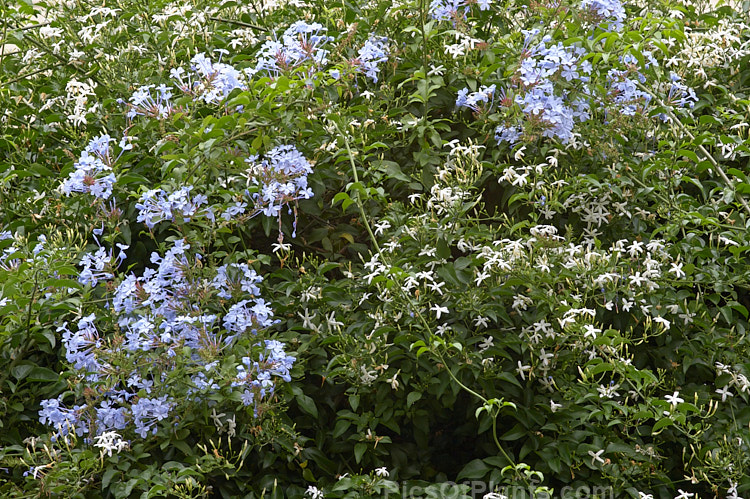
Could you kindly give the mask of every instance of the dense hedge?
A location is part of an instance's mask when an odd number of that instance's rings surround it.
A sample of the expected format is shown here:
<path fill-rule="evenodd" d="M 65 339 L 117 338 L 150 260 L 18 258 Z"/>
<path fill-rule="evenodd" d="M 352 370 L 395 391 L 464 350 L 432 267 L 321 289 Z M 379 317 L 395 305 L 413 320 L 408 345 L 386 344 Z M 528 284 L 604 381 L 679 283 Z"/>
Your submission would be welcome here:
<path fill-rule="evenodd" d="M 64 2 L 3 3 L 0 59 L 0 479 L 2 497 L 534 497 L 735 498 L 750 492 L 750 350 L 747 335 L 750 302 L 748 129 L 750 58 L 750 6 L 671 1 L 563 0 L 292 2 L 215 0 Z"/>

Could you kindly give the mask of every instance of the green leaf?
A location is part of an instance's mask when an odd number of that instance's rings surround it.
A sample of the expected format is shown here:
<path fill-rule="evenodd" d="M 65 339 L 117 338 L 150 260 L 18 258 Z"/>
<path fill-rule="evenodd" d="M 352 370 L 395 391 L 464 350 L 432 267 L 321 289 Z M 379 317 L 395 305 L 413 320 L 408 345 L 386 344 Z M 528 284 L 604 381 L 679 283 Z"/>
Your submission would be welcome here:
<path fill-rule="evenodd" d="M 663 418 L 660 420 L 653 426 L 652 431 L 652 435 L 656 435 L 662 431 L 660 430 L 662 430 L 667 427 L 674 424 L 674 422 L 669 418 Z"/>
<path fill-rule="evenodd" d="M 351 407 L 353 411 L 357 411 L 359 404 L 360 399 L 359 395 L 354 394 L 356 395 L 350 395 L 349 398 L 349 402 Z"/>
<path fill-rule="evenodd" d="M 456 479 L 457 482 L 467 479 L 482 479 L 492 468 L 480 459 L 474 459 L 464 466 L 458 475 Z"/>
<path fill-rule="evenodd" d="M 302 410 L 315 418 L 319 417 L 318 416 L 318 411 L 314 401 L 311 397 L 301 393 L 295 397 L 296 400 Z"/>
<path fill-rule="evenodd" d="M 683 149 L 679 149 L 676 154 L 679 156 L 683 156 L 688 158 L 697 164 L 700 163 L 700 160 L 695 152 L 689 150 Z"/>
<path fill-rule="evenodd" d="M 29 381 L 41 382 L 54 381 L 58 380 L 59 376 L 57 373 L 46 367 L 36 366 L 31 371 L 28 376 Z"/>
<path fill-rule="evenodd" d="M 21 364 L 15 366 L 11 369 L 11 373 L 16 379 L 16 380 L 20 381 L 27 377 L 29 373 L 36 367 L 32 364 Z"/>
<path fill-rule="evenodd" d="M 340 264 L 335 262 L 326 262 L 326 263 L 318 267 L 318 275 L 322 275 L 329 271 L 340 267 Z"/>
<path fill-rule="evenodd" d="M 361 461 L 362 457 L 367 449 L 369 445 L 363 442 L 358 442 L 360 443 L 355 444 L 354 449 L 355 460 L 358 464 Z"/>
<path fill-rule="evenodd" d="M 407 408 L 411 407 L 414 403 L 422 398 L 422 394 L 421 392 L 413 391 L 415 392 L 410 392 L 407 396 Z"/>
<path fill-rule="evenodd" d="M 528 431 L 518 422 L 515 426 L 498 438 L 502 440 L 512 441 L 517 440 L 527 435 Z"/>
<path fill-rule="evenodd" d="M 102 488 L 107 488 L 112 479 L 118 472 L 118 470 L 111 468 L 109 468 L 103 473 L 102 478 Z"/>
<path fill-rule="evenodd" d="M 351 422 L 343 419 L 339 419 L 336 424 L 332 433 L 332 438 L 337 438 L 344 434 L 349 428 L 351 426 Z"/>

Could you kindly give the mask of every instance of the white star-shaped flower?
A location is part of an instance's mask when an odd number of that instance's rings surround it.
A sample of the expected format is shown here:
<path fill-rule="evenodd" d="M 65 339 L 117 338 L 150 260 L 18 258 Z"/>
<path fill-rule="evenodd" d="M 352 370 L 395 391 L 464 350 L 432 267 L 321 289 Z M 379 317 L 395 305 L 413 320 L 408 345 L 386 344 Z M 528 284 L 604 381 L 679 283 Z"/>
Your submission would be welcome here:
<path fill-rule="evenodd" d="M 588 453 L 592 458 L 592 466 L 594 466 L 596 462 L 599 462 L 603 464 L 606 462 L 600 456 L 604 453 L 604 449 L 600 449 L 599 451 L 595 452 L 590 450 Z"/>
<path fill-rule="evenodd" d="M 436 304 L 429 308 L 431 310 L 435 312 L 436 312 L 437 319 L 441 318 L 442 314 L 449 314 L 449 309 L 446 307 L 442 307 Z"/>
<path fill-rule="evenodd" d="M 669 395 L 665 396 L 666 401 L 669 402 L 672 407 L 675 407 L 676 405 L 684 402 L 684 399 L 681 398 L 678 391 L 674 391 L 673 395 Z"/>

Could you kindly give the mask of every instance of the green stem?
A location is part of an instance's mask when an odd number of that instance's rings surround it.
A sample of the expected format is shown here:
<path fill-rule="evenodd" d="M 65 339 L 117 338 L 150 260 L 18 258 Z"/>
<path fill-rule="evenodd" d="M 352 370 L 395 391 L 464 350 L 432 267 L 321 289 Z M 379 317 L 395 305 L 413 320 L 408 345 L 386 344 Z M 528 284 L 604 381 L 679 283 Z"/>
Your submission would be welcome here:
<path fill-rule="evenodd" d="M 8 23 L 3 21 L 3 28 L 0 49 L 0 68 L 3 67 L 3 62 L 6 50 L 6 46 L 5 46 L 7 39 L 6 40 L 7 33 L 7 29 Z M 3 4 L 3 16 L 4 20 L 8 15 L 6 11 L 7 5 L 4 1 Z"/>
<path fill-rule="evenodd" d="M 735 185 L 728 177 L 718 163 L 702 144 L 698 144 L 697 146 L 704 156 L 713 166 L 719 174 L 722 179 L 732 191 L 734 191 L 735 197 L 739 200 L 746 212 L 750 215 L 750 206 L 741 194 L 737 190 Z M 695 137 L 690 131 L 674 114 L 670 108 L 663 103 L 663 101 L 648 88 L 639 82 L 636 82 L 639 87 L 650 95 L 663 108 L 674 124 L 695 143 Z"/>
<path fill-rule="evenodd" d="M 355 196 L 355 201 L 358 207 L 363 223 L 374 246 L 377 252 L 382 252 L 371 228 L 358 192 Z M 339 134 L 344 140 L 345 145 L 352 170 L 352 172 L 355 183 L 359 183 L 358 175 L 356 165 L 354 161 L 349 141 L 345 133 L 343 133 L 338 125 L 335 121 L 331 121 Z"/>
<path fill-rule="evenodd" d="M 7 369 L 2 374 L 0 377 L 0 391 L 14 368 L 22 359 L 23 359 L 26 353 L 36 342 L 34 338 L 30 338 L 29 341 L 15 349 L 12 355 L 12 360 Z M 21 333 L 25 330 L 28 334 L 30 330 L 31 317 L 34 303 L 38 289 L 38 269 L 34 275 L 34 286 L 28 308 L 26 323 L 25 329 L 21 329 L 17 332 Z"/>
<path fill-rule="evenodd" d="M 437 354 L 441 362 L 452 379 L 462 389 L 480 400 L 485 404 L 490 403 L 487 399 L 461 382 L 448 366 L 448 364 L 439 349 L 435 348 L 433 351 Z M 359 195 L 355 195 L 355 202 L 358 206 L 361 217 L 371 241 L 377 252 L 382 254 L 378 243 L 372 231 L 362 202 Z M 411 298 L 400 286 L 396 286 L 396 288 L 407 302 L 428 333 L 433 334 L 432 329 L 427 322 L 425 318 Z M 493 420 L 493 437 L 496 445 L 505 458 L 515 467 L 515 462 L 509 455 L 501 445 L 497 436 L 497 417 L 499 416 L 500 408 L 493 408 L 490 415 Z M 336 129 L 340 137 L 342 137 L 346 148 L 355 182 L 359 182 L 356 166 L 348 139 L 335 121 L 331 121 Z M 529 486 L 529 483 L 525 476 L 521 475 L 516 471 L 519 477 Z"/>
<path fill-rule="evenodd" d="M 427 15 L 427 5 L 426 7 L 427 0 L 420 0 L 421 29 L 422 41 L 422 57 L 423 77 L 425 81 L 423 100 L 423 118 L 426 118 L 428 111 L 428 106 L 429 84 L 427 78 L 428 73 L 427 52 L 427 43 L 426 24 L 425 20 Z"/>
<path fill-rule="evenodd" d="M 72 68 L 78 73 L 90 79 L 95 82 L 100 86 L 107 88 L 101 81 L 92 74 L 88 74 L 78 67 L 50 49 L 45 45 L 37 41 L 30 37 L 26 37 L 25 39 L 38 48 L 59 61 L 64 65 L 68 66 Z"/>
<path fill-rule="evenodd" d="M 237 25 L 239 26 L 251 28 L 257 30 L 266 32 L 270 31 L 268 29 L 260 26 L 240 21 L 211 16 L 209 19 L 215 21 L 220 22 Z"/>
<path fill-rule="evenodd" d="M 53 69 L 62 65 L 59 63 L 54 65 L 41 69 L 24 74 L 9 81 L 3 84 L 7 86 L 22 80 L 39 73 Z"/>

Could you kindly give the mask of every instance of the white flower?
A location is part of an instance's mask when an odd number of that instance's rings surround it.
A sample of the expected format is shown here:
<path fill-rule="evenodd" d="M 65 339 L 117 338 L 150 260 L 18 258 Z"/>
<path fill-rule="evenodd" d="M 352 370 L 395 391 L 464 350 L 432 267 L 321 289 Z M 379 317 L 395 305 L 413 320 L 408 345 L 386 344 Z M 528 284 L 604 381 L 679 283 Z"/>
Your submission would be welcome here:
<path fill-rule="evenodd" d="M 479 345 L 479 353 L 482 353 L 488 349 L 494 346 L 494 341 L 492 337 L 491 336 L 487 336 Z"/>
<path fill-rule="evenodd" d="M 379 222 L 375 223 L 375 229 L 374 234 L 376 235 L 380 235 L 386 230 L 392 227 L 389 221 L 385 220 Z"/>
<path fill-rule="evenodd" d="M 442 314 L 449 314 L 449 309 L 446 307 L 442 307 L 436 304 L 429 308 L 431 310 L 436 312 L 437 319 L 441 318 Z"/>
<path fill-rule="evenodd" d="M 434 64 L 431 64 L 430 67 L 431 68 L 429 72 L 428 71 L 428 76 L 439 75 L 437 76 L 442 76 L 444 73 L 446 69 L 443 65 L 436 67 L 435 68 Z"/>
<path fill-rule="evenodd" d="M 427 285 L 431 290 L 436 292 L 442 296 L 443 292 L 440 288 L 445 285 L 445 282 L 434 282 L 432 283 Z"/>
<path fill-rule="evenodd" d="M 386 467 L 379 467 L 381 468 L 376 468 L 375 471 L 376 476 L 383 477 L 389 477 L 389 472 Z"/>
<path fill-rule="evenodd" d="M 635 257 L 636 256 L 644 251 L 643 249 L 644 243 L 636 241 L 634 241 L 628 248 L 628 252 L 631 257 Z"/>
<path fill-rule="evenodd" d="M 326 317 L 326 321 L 330 330 L 334 330 L 332 329 L 345 325 L 341 322 L 336 320 L 335 315 L 335 311 L 332 311 L 330 315 Z"/>
<path fill-rule="evenodd" d="M 675 274 L 675 278 L 679 279 L 686 276 L 686 274 L 682 269 L 683 265 L 682 263 L 678 263 L 672 262 L 671 267 L 668 272 L 674 273 Z"/>
<path fill-rule="evenodd" d="M 517 370 L 523 380 L 525 380 L 526 379 L 524 373 L 524 372 L 529 370 L 532 368 L 528 365 L 522 365 L 522 361 L 518 361 L 517 366 L 518 364 L 518 366 Z"/>
<path fill-rule="evenodd" d="M 618 384 L 614 384 L 612 382 L 608 385 L 600 385 L 597 389 L 599 393 L 600 398 L 607 398 L 611 399 L 615 397 L 619 397 L 619 393 L 615 390 L 620 387 Z"/>
<path fill-rule="evenodd" d="M 679 495 L 674 498 L 675 499 L 687 499 L 694 496 L 694 495 L 695 494 L 686 492 L 681 489 L 678 489 Z"/>
<path fill-rule="evenodd" d="M 105 453 L 111 457 L 114 450 L 116 454 L 129 447 L 128 442 L 123 440 L 121 436 L 114 431 L 109 431 L 95 437 L 93 438 L 96 442 L 93 446 L 101 448 L 102 457 Z"/>
<path fill-rule="evenodd" d="M 655 317 L 654 316 L 653 321 L 662 324 L 665 330 L 669 330 L 671 325 L 670 321 L 662 317 Z"/>
<path fill-rule="evenodd" d="M 432 257 L 436 256 L 436 248 L 428 247 L 430 246 L 426 246 L 419 252 L 418 256 L 428 256 Z"/>
<path fill-rule="evenodd" d="M 554 358 L 554 354 L 548 353 L 545 352 L 544 348 L 542 348 L 539 355 L 540 359 L 542 362 L 543 366 L 548 366 L 550 362 L 548 361 L 553 358 Z"/>
<path fill-rule="evenodd" d="M 360 382 L 365 385 L 368 386 L 377 379 L 377 372 L 373 370 L 369 371 L 363 366 L 361 366 L 361 371 Z"/>
<path fill-rule="evenodd" d="M 389 384 L 390 383 L 393 390 L 397 390 L 399 386 L 399 381 L 398 383 L 397 377 L 400 372 L 400 368 L 393 376 L 393 377 L 386 380 Z"/>
<path fill-rule="evenodd" d="M 474 323 L 475 327 L 481 327 L 486 328 L 488 325 L 488 320 L 487 318 L 480 315 L 475 318 Z"/>
<path fill-rule="evenodd" d="M 666 401 L 669 402 L 672 407 L 675 407 L 676 405 L 684 402 L 684 399 L 681 398 L 678 391 L 674 391 L 673 395 L 669 395 L 665 396 Z"/>
<path fill-rule="evenodd" d="M 298 316 L 303 320 L 303 328 L 308 329 L 315 329 L 315 324 L 311 321 L 316 318 L 317 314 L 318 313 L 314 313 L 311 317 L 309 314 L 308 308 L 306 306 L 304 310 L 304 315 L 298 312 Z"/>
<path fill-rule="evenodd" d="M 447 332 L 445 331 L 449 331 L 451 330 L 450 326 L 449 326 L 445 324 L 441 324 L 436 328 L 435 333 L 436 334 L 441 336 Z"/>
<path fill-rule="evenodd" d="M 464 55 L 465 55 L 465 52 L 463 44 L 455 44 L 451 45 L 446 45 L 446 53 L 451 55 L 455 59 Z"/>
<path fill-rule="evenodd" d="M 597 328 L 592 325 L 586 324 L 588 325 L 584 325 L 584 338 L 591 336 L 593 340 L 597 338 L 597 333 L 601 333 L 602 331 L 601 329 Z"/>
<path fill-rule="evenodd" d="M 562 408 L 562 404 L 558 404 L 556 403 L 552 400 L 550 400 L 550 403 L 551 409 L 553 413 L 557 411 L 558 409 Z"/>
<path fill-rule="evenodd" d="M 499 493 L 491 492 L 489 493 L 484 495 L 482 499 L 507 499 L 509 498 L 505 495 Z"/>
<path fill-rule="evenodd" d="M 604 452 L 603 448 L 598 451 L 596 452 L 590 450 L 588 453 L 592 458 L 592 466 L 594 466 L 595 462 L 599 462 L 603 464 L 606 462 L 600 457 Z"/>
<path fill-rule="evenodd" d="M 479 273 L 475 279 L 475 284 L 478 286 L 486 279 L 490 277 L 489 273 L 485 271 L 483 271 Z"/>
<path fill-rule="evenodd" d="M 316 487 L 312 485 L 310 485 L 307 489 L 305 493 L 305 495 L 307 495 L 311 497 L 311 499 L 324 499 L 324 494 L 321 490 Z"/>
<path fill-rule="evenodd" d="M 732 397 L 735 395 L 729 391 L 728 386 L 724 386 L 721 390 L 716 390 L 714 391 L 722 396 L 722 402 L 726 401 L 727 397 Z"/>

